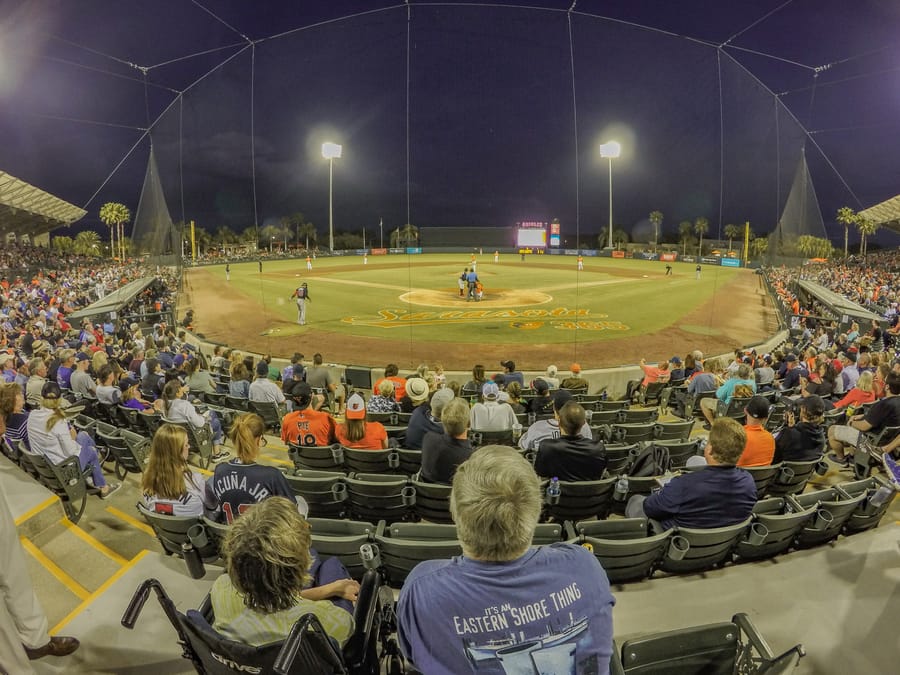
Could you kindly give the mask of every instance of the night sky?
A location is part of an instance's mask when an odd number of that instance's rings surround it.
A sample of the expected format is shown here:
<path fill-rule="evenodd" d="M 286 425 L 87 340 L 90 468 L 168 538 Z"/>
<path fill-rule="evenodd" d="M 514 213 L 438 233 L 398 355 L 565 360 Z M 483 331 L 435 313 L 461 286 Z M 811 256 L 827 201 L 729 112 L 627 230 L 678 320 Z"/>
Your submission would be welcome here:
<path fill-rule="evenodd" d="M 665 214 L 664 231 L 672 238 L 680 220 L 706 216 L 713 235 L 720 225 L 748 220 L 759 234 L 773 229 L 804 147 L 828 233 L 836 243 L 844 234 L 833 218 L 839 206 L 862 209 L 900 193 L 900 46 L 900 4 L 896 0 L 610 1 L 568 0 L 478 3 L 302 2 L 200 0 L 104 0 L 0 2 L 0 168 L 90 211 L 81 226 L 97 226 L 102 203 L 120 200 L 136 211 L 152 138 L 172 219 L 193 219 L 211 231 L 224 224 L 238 230 L 301 211 L 323 232 L 327 229 L 328 165 L 319 152 L 324 139 L 344 144 L 344 155 L 334 167 L 335 229 L 377 232 L 380 217 L 388 230 L 409 221 L 418 226 L 511 226 L 515 221 L 561 219 L 564 235 L 598 232 L 608 221 L 608 164 L 598 156 L 598 143 L 614 138 L 623 144 L 623 156 L 613 164 L 615 222 L 638 240 L 647 239 L 647 214 L 657 208 Z"/>

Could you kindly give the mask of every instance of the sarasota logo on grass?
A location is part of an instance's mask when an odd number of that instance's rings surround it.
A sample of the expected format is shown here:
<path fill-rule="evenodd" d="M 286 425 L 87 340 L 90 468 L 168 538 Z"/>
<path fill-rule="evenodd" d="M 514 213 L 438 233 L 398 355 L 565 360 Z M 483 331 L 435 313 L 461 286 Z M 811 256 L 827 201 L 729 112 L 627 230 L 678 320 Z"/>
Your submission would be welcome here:
<path fill-rule="evenodd" d="M 342 322 L 358 326 L 390 328 L 455 324 L 494 323 L 509 321 L 509 327 L 524 330 L 532 330 L 546 326 L 561 330 L 589 330 L 596 331 L 609 330 L 622 331 L 629 330 L 628 326 L 617 321 L 597 321 L 607 318 L 607 314 L 597 314 L 592 316 L 589 309 L 570 309 L 561 307 L 553 309 L 540 309 L 536 308 L 520 310 L 512 309 L 493 310 L 489 309 L 477 310 L 419 311 L 411 312 L 401 309 L 382 309 L 377 312 L 378 316 L 373 318 L 345 317 Z"/>

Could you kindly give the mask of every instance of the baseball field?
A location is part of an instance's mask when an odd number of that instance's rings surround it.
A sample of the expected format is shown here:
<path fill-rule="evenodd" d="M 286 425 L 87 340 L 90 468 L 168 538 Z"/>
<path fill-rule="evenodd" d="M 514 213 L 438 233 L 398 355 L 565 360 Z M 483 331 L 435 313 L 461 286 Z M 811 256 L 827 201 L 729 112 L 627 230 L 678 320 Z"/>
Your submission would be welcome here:
<path fill-rule="evenodd" d="M 708 354 L 721 353 L 768 338 L 778 327 L 759 277 L 748 270 L 704 266 L 698 280 L 694 264 L 672 263 L 672 275 L 666 275 L 666 262 L 585 257 L 583 271 L 578 271 L 575 257 L 502 254 L 495 264 L 492 251 L 476 257 L 477 273 L 485 289 L 480 303 L 460 296 L 457 279 L 471 261 L 469 254 L 442 254 L 336 257 L 315 259 L 309 271 L 304 260 L 264 260 L 261 273 L 257 261 L 231 264 L 229 281 L 223 264 L 188 269 L 180 309 L 194 308 L 196 330 L 210 340 L 248 351 L 287 356 L 298 350 L 308 357 L 321 351 L 326 361 L 377 367 L 390 361 L 409 369 L 421 362 L 441 362 L 446 370 L 468 370 L 475 362 L 488 363 L 512 357 L 522 369 L 543 369 L 549 362 L 564 367 L 575 360 L 587 368 L 661 359 L 699 348 Z M 307 324 L 299 326 L 297 308 L 290 295 L 303 282 L 308 284 Z"/>

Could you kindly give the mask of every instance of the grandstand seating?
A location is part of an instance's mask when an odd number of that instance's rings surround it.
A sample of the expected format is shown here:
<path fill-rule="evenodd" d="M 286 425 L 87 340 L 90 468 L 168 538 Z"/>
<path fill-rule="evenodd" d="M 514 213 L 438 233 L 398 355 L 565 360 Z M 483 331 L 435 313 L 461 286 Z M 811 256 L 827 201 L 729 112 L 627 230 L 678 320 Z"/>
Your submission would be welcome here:
<path fill-rule="evenodd" d="M 86 473 L 80 468 L 78 456 L 73 456 L 57 464 L 51 463 L 41 455 L 30 452 L 24 443 L 20 441 L 18 447 L 18 459 L 23 469 L 60 498 L 66 514 L 70 521 L 77 524 L 85 510 L 88 492 L 97 492 L 93 487 L 89 490 L 86 480 Z"/>
<path fill-rule="evenodd" d="M 732 553 L 738 542 L 750 526 L 752 518 L 735 525 L 715 528 L 698 529 L 690 528 L 676 528 L 659 566 L 662 571 L 673 573 L 693 573 L 706 571 L 730 562 Z"/>

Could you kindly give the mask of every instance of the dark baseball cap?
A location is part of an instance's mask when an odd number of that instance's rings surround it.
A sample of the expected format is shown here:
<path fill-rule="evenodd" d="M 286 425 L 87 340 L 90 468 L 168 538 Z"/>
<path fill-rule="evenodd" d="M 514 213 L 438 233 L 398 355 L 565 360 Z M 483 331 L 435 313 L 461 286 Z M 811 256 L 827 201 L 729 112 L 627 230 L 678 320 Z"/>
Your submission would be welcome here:
<path fill-rule="evenodd" d="M 536 392 L 541 393 L 547 392 L 550 388 L 549 383 L 545 380 L 540 378 L 536 378 L 532 383 L 532 387 Z"/>
<path fill-rule="evenodd" d="M 825 411 L 825 406 L 824 401 L 819 395 L 813 395 L 799 399 L 799 406 L 804 409 L 809 417 L 814 418 L 822 416 Z"/>
<path fill-rule="evenodd" d="M 312 388 L 307 382 L 300 382 L 291 389 L 293 398 L 305 405 L 311 401 L 312 395 Z"/>
<path fill-rule="evenodd" d="M 555 411 L 559 411 L 570 401 L 575 397 L 567 390 L 560 390 L 553 395 L 553 406 Z"/>
<path fill-rule="evenodd" d="M 771 405 L 768 399 L 760 395 L 755 395 L 747 402 L 746 411 L 751 417 L 758 419 L 764 419 L 769 416 Z"/>
<path fill-rule="evenodd" d="M 47 381 L 43 386 L 41 392 L 42 399 L 57 399 L 61 398 L 61 388 L 55 381 Z"/>
<path fill-rule="evenodd" d="M 83 352 L 79 352 L 76 356 L 76 362 L 90 361 L 92 357 L 88 355 Z"/>
<path fill-rule="evenodd" d="M 126 391 L 140 382 L 132 377 L 127 377 L 122 379 L 119 383 L 119 387 L 122 392 Z"/>

